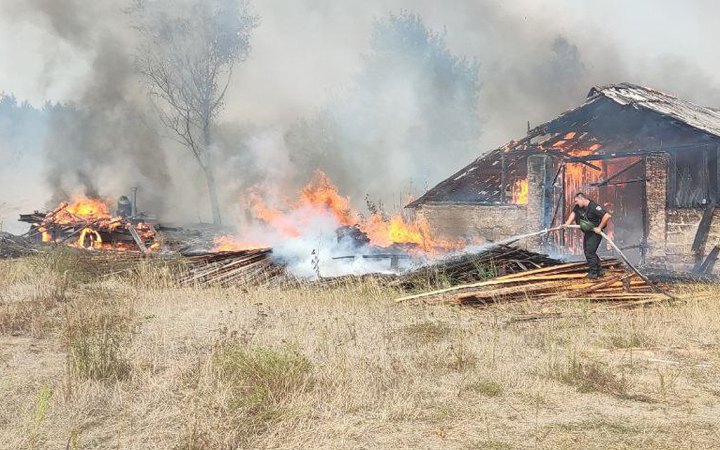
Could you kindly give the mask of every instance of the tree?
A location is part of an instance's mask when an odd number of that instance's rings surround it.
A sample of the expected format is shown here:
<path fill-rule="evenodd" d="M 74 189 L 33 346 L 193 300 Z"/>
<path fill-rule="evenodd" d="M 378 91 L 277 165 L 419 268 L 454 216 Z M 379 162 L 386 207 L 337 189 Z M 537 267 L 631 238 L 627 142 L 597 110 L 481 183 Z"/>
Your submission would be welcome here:
<path fill-rule="evenodd" d="M 252 14 L 248 0 L 136 0 L 131 11 L 136 19 L 135 24 L 142 37 L 140 48 L 137 56 L 137 69 L 147 84 L 150 96 L 157 108 L 161 122 L 170 131 L 173 138 L 191 151 L 206 179 L 214 224 L 221 224 L 221 215 L 215 176 L 213 153 L 213 127 L 224 106 L 225 95 L 236 64 L 245 60 L 250 51 L 250 39 L 252 32 L 258 25 L 258 17 Z"/>
<path fill-rule="evenodd" d="M 358 199 L 370 190 L 372 198 L 381 198 L 384 193 L 401 191 L 410 181 L 435 181 L 457 167 L 458 162 L 475 155 L 481 128 L 478 107 L 480 86 L 478 62 L 453 54 L 448 47 L 444 33 L 435 32 L 427 26 L 421 16 L 406 10 L 376 19 L 369 38 L 369 49 L 363 56 L 363 63 L 345 95 L 326 105 L 315 118 L 298 122 L 288 134 L 287 141 L 293 152 L 296 165 L 306 164 L 308 170 L 320 166 L 339 182 L 343 191 Z"/>

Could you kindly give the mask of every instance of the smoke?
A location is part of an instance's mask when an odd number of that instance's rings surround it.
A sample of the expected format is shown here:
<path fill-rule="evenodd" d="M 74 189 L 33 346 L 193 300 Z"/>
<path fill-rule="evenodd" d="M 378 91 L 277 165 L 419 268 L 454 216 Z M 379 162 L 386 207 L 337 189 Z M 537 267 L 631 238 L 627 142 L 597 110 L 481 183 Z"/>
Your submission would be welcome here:
<path fill-rule="evenodd" d="M 327 0 L 265 0 L 254 4 L 261 21 L 252 40 L 253 49 L 247 61 L 236 68 L 216 135 L 216 153 L 221 156 L 218 185 L 223 186 L 226 209 L 232 209 L 250 186 L 259 185 L 289 196 L 308 179 L 317 165 L 325 168 L 357 208 L 367 194 L 391 207 L 402 207 L 404 192 L 419 194 L 486 151 L 524 135 L 528 121 L 533 127 L 582 102 L 591 86 L 626 81 L 647 85 L 711 106 L 720 104 L 717 64 L 702 55 L 712 54 L 711 37 L 698 34 L 719 10 L 714 2 L 674 7 L 665 17 L 655 2 L 607 3 L 551 1 L 377 0 L 358 2 Z M 121 4 L 111 0 L 3 0 L 0 55 L 18 64 L 3 63 L 0 89 L 40 105 L 48 100 L 68 105 L 48 116 L 44 167 L 46 184 L 56 199 L 79 192 L 113 197 L 140 185 L 141 204 L 166 218 L 201 219 L 208 217 L 203 183 L 190 155 L 163 136 L 132 66 L 138 39 Z M 369 83 L 361 83 L 372 49 L 371 37 L 376 23 L 405 9 L 417 14 L 432 32 L 442 37 L 451 56 L 479 62 L 475 108 L 478 133 L 453 144 L 454 130 L 443 144 L 440 131 L 427 133 L 434 122 L 468 120 L 467 109 L 440 117 L 428 117 L 418 111 L 449 111 L 442 95 L 423 95 L 427 80 L 441 84 L 453 77 L 399 69 L 381 95 L 367 95 Z M 359 99 L 375 101 L 356 109 Z M 335 126 L 326 129 L 324 119 L 329 116 Z"/>
<path fill-rule="evenodd" d="M 71 48 L 87 63 L 83 83 L 76 87 L 63 106 L 49 110 L 45 138 L 45 180 L 53 196 L 46 200 L 48 208 L 75 195 L 84 195 L 112 199 L 129 192 L 132 187 L 138 187 L 146 206 L 160 208 L 170 181 L 160 138 L 148 111 L 135 76 L 132 50 L 135 44 L 122 11 L 110 2 L 94 2 L 90 4 L 74 0 L 32 0 L 11 9 L 17 17 L 40 27 Z M 52 77 L 57 61 L 49 57 L 52 63 L 44 77 Z"/>

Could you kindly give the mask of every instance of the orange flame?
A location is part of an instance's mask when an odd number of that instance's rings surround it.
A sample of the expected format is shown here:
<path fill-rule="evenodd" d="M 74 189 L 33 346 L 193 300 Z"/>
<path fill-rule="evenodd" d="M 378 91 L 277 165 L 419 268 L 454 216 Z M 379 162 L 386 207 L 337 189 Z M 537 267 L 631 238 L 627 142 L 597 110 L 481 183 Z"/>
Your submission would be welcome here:
<path fill-rule="evenodd" d="M 333 184 L 325 173 L 317 169 L 311 180 L 301 193 L 299 203 L 302 206 L 306 206 L 316 210 L 323 210 L 330 211 L 340 224 L 347 226 L 357 223 L 358 217 L 352 209 L 348 198 L 341 196 L 338 192 L 337 187 Z"/>
<path fill-rule="evenodd" d="M 43 242 L 63 242 L 63 236 L 59 236 L 58 229 L 70 230 L 75 229 L 80 231 L 77 239 L 68 244 L 72 246 L 108 250 L 137 250 L 137 245 L 123 242 L 103 242 L 101 232 L 105 233 L 114 231 L 122 228 L 127 229 L 134 228 L 140 238 L 145 242 L 154 240 L 156 233 L 151 225 L 144 223 L 133 224 L 119 217 L 111 217 L 109 202 L 99 199 L 93 199 L 77 195 L 69 204 L 60 205 L 60 209 L 53 215 L 46 218 L 42 224 L 37 224 Z M 157 249 L 160 245 L 154 242 L 149 249 Z M 59 225 L 61 228 L 54 228 L 53 225 Z M 52 234 L 48 228 L 55 230 Z"/>
<path fill-rule="evenodd" d="M 229 235 L 217 236 L 213 241 L 215 245 L 211 251 L 214 252 L 224 252 L 248 250 L 255 249 L 266 248 L 266 246 L 260 245 L 255 243 L 251 243 L 243 242 L 238 240 L 232 236 Z"/>
<path fill-rule="evenodd" d="M 416 244 L 424 249 L 431 248 L 431 239 L 429 239 L 429 227 L 426 221 L 420 220 L 410 224 L 406 223 L 401 215 L 395 215 L 389 221 L 377 214 L 372 214 L 369 219 L 360 226 L 361 230 L 366 233 L 372 244 L 382 247 L 388 247 L 395 243 L 401 243 Z"/>
<path fill-rule="evenodd" d="M 434 240 L 431 235 L 429 224 L 423 219 L 411 222 L 407 221 L 399 214 L 387 219 L 376 213 L 365 220 L 361 220 L 359 214 L 353 210 L 349 198 L 341 195 L 336 187 L 324 172 L 317 170 L 310 181 L 301 191 L 296 201 L 289 204 L 286 208 L 280 209 L 269 206 L 257 190 L 249 192 L 249 205 L 254 218 L 266 224 L 283 238 L 290 239 L 301 236 L 312 223 L 313 218 L 320 215 L 330 215 L 338 226 L 350 226 L 357 225 L 362 232 L 366 233 L 372 245 L 383 247 L 388 247 L 394 244 L 412 244 L 426 251 L 438 248 L 458 248 L 461 244 Z M 224 235 L 217 241 L 213 251 L 236 250 L 259 247 L 256 243 L 248 243 L 246 239 L 239 239 Z"/>
<path fill-rule="evenodd" d="M 516 180 L 512 188 L 512 204 L 525 205 L 528 203 L 528 191 L 529 187 L 528 178 Z"/>
<path fill-rule="evenodd" d="M 102 248 L 102 239 L 99 233 L 91 228 L 85 227 L 81 232 L 79 237 L 77 241 L 77 246 L 84 248 L 93 248 L 98 249 Z M 89 245 L 85 244 L 89 241 Z"/>
<path fill-rule="evenodd" d="M 104 201 L 97 199 L 93 199 L 77 196 L 71 203 L 57 214 L 54 220 L 61 223 L 75 222 L 79 218 L 86 220 L 107 219 L 111 218 L 109 207 Z"/>

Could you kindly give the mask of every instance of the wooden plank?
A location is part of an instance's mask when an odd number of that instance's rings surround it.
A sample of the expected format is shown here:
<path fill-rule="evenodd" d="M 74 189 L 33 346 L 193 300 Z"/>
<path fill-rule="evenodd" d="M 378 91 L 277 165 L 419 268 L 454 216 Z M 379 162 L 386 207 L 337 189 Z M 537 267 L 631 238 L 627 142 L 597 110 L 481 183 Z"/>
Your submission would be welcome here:
<path fill-rule="evenodd" d="M 603 280 L 587 288 L 582 289 L 578 289 L 564 294 L 566 297 L 570 297 L 586 295 L 606 287 L 608 287 L 615 283 L 631 276 L 631 274 L 619 274 L 621 275 L 616 275 L 606 280 Z"/>
<path fill-rule="evenodd" d="M 128 229 L 133 239 L 138 247 L 141 251 L 142 253 L 146 253 L 149 251 L 148 250 L 145 244 L 142 240 L 137 231 L 133 225 L 134 224 L 129 224 Z"/>
<path fill-rule="evenodd" d="M 697 269 L 698 270 L 693 270 L 693 273 L 704 274 L 708 274 L 712 273 L 715 264 L 720 254 L 720 245 L 715 245 L 708 255 L 702 263 Z"/>
<path fill-rule="evenodd" d="M 696 255 L 701 253 L 704 246 L 705 245 L 712 222 L 713 214 L 716 208 L 716 204 L 714 200 L 711 200 L 706 206 L 701 220 L 698 227 L 691 249 Z"/>

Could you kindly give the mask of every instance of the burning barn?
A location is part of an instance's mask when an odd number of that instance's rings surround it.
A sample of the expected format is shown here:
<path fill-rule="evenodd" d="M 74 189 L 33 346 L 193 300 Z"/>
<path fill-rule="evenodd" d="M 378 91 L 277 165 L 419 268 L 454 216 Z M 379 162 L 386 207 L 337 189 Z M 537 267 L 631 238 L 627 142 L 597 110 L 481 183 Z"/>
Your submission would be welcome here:
<path fill-rule="evenodd" d="M 652 89 L 627 83 L 592 88 L 582 105 L 528 131 L 527 135 L 477 159 L 430 190 L 408 206 L 428 222 L 431 229 L 439 238 L 451 240 L 498 239 L 560 225 L 566 217 L 575 193 L 582 190 L 595 198 L 613 214 L 612 239 L 638 262 L 673 269 L 711 271 L 720 248 L 720 218 L 714 209 L 720 197 L 719 186 L 720 110 L 701 106 Z M 534 244 L 552 247 L 559 252 L 581 253 L 581 237 L 570 230 Z"/>

